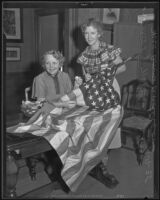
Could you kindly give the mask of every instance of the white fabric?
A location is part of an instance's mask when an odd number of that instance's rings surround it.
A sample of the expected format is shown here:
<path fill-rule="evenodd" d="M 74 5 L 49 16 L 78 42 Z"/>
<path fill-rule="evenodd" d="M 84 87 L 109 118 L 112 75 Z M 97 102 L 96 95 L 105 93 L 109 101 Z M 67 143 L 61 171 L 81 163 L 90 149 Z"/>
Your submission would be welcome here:
<path fill-rule="evenodd" d="M 121 146 L 121 130 L 122 129 L 118 128 L 114 137 L 109 147 L 109 149 L 120 148 Z M 116 79 L 117 78 L 114 78 L 113 85 L 113 86 L 120 96 L 121 97 L 120 91 L 120 87 Z"/>

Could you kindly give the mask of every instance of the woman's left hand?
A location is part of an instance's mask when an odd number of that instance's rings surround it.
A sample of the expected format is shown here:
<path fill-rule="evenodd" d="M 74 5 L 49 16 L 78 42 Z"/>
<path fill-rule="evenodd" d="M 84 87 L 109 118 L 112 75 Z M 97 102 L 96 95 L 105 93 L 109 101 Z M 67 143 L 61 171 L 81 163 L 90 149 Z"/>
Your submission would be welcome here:
<path fill-rule="evenodd" d="M 117 65 L 118 64 L 122 62 L 123 62 L 121 57 L 119 56 L 118 55 L 114 61 L 113 59 L 113 63 Z"/>

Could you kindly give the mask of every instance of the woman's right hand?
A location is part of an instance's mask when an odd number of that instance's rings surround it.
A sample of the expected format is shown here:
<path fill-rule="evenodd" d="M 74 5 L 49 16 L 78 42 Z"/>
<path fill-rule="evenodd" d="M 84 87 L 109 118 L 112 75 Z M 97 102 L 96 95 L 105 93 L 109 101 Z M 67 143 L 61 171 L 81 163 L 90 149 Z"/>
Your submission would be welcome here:
<path fill-rule="evenodd" d="M 91 75 L 88 73 L 86 73 L 85 76 L 85 80 L 86 82 L 90 80 L 91 79 Z"/>
<path fill-rule="evenodd" d="M 75 78 L 74 88 L 78 88 L 81 84 L 82 86 L 83 81 L 81 77 L 77 76 Z"/>

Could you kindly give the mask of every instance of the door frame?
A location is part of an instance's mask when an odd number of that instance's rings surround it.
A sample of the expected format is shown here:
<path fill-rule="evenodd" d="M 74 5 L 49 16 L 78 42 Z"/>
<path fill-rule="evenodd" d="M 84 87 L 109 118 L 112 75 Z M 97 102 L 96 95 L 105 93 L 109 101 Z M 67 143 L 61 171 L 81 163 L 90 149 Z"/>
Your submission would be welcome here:
<path fill-rule="evenodd" d="M 35 50 L 36 62 L 40 63 L 38 62 L 40 61 L 39 48 L 39 17 L 44 16 L 52 15 L 54 14 L 58 14 L 59 16 L 59 20 L 63 21 L 63 24 L 60 24 L 59 31 L 61 34 L 61 35 L 58 42 L 60 47 L 59 52 L 60 50 L 63 54 L 65 58 L 65 62 L 63 67 L 63 71 L 68 71 L 67 67 L 68 63 L 68 59 L 69 39 L 69 10 L 67 9 L 62 8 L 48 9 L 44 8 L 46 9 L 35 9 L 34 14 L 35 32 Z"/>

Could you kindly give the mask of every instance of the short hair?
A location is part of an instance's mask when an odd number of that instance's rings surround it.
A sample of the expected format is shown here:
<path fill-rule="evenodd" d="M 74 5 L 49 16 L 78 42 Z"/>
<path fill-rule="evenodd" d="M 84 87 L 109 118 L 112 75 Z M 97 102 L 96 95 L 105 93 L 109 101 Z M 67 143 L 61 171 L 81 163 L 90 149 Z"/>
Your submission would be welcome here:
<path fill-rule="evenodd" d="M 101 22 L 97 21 L 93 18 L 89 18 L 86 23 L 82 24 L 81 27 L 82 33 L 84 34 L 87 27 L 91 26 L 95 28 L 96 30 L 97 28 L 97 30 L 101 37 L 102 36 L 103 36 L 104 31 L 103 24 Z"/>
<path fill-rule="evenodd" d="M 46 52 L 45 52 L 42 57 L 41 60 L 41 64 L 44 69 L 45 67 L 45 58 L 47 55 L 51 55 L 59 61 L 59 65 L 62 67 L 65 60 L 65 59 L 61 52 L 55 50 L 51 50 Z"/>

